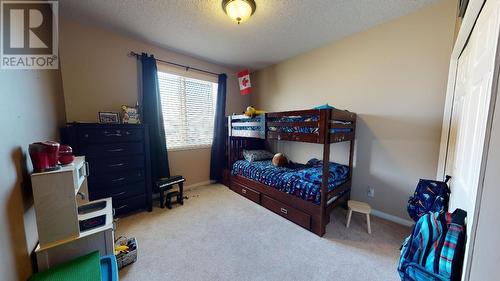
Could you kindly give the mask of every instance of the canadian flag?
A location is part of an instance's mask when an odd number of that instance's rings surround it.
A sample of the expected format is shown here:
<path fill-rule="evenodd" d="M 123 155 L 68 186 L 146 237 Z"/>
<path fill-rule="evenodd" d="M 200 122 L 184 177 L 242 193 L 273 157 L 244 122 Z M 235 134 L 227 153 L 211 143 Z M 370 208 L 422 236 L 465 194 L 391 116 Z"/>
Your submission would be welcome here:
<path fill-rule="evenodd" d="M 248 69 L 246 70 L 241 71 L 238 73 L 238 77 L 240 92 L 241 95 L 246 95 L 251 93 L 251 89 L 250 74 Z"/>

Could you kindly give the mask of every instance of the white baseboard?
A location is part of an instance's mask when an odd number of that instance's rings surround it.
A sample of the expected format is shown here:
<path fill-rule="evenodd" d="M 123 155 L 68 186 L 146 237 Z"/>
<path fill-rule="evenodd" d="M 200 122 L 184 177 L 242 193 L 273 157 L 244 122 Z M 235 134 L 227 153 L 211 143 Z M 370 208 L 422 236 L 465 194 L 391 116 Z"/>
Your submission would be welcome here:
<path fill-rule="evenodd" d="M 193 184 L 186 186 L 183 187 L 184 191 L 185 191 L 196 188 L 198 187 L 207 185 L 215 183 L 215 181 L 209 180 L 210 181 L 206 181 Z M 152 196 L 153 199 L 158 199 L 159 197 L 159 193 L 153 193 Z"/>
<path fill-rule="evenodd" d="M 410 227 L 414 225 L 414 222 L 409 220 L 405 219 L 392 215 L 382 212 L 378 210 L 373 209 L 371 213 L 373 215 L 380 218 L 396 223 L 402 225 Z"/>
<path fill-rule="evenodd" d="M 204 186 L 208 185 L 213 184 L 216 182 L 212 180 L 209 180 L 207 181 L 191 184 L 189 185 L 184 187 L 184 190 L 188 190 L 193 189 L 197 187 Z"/>

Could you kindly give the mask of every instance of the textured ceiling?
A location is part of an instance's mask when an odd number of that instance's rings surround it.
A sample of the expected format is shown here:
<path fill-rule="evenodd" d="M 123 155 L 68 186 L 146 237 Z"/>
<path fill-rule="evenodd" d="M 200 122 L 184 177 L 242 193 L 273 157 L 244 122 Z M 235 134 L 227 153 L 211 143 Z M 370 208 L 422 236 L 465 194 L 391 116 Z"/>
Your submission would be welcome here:
<path fill-rule="evenodd" d="M 216 63 L 237 68 L 246 67 L 257 69 L 273 64 L 341 38 L 411 12 L 440 0 L 256 0 L 257 10 L 250 20 L 239 25 L 231 21 L 224 13 L 221 7 L 221 0 L 60 0 L 60 10 L 63 17 L 72 18 L 84 23 L 90 23 L 107 28 L 155 45 Z"/>

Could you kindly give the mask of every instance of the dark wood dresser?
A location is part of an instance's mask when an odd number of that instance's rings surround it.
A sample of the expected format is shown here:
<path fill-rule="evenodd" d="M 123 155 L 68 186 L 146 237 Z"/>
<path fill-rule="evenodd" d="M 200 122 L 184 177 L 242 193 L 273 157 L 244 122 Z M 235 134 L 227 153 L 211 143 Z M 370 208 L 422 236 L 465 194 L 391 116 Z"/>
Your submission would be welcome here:
<path fill-rule="evenodd" d="M 85 156 L 89 164 L 90 171 L 88 179 L 89 199 L 94 200 L 107 197 L 112 197 L 116 215 L 122 215 L 137 209 L 152 210 L 152 184 L 150 170 L 149 141 L 148 129 L 146 125 L 126 124 L 109 124 L 71 123 L 61 129 L 61 143 L 71 145 L 76 156 Z"/>

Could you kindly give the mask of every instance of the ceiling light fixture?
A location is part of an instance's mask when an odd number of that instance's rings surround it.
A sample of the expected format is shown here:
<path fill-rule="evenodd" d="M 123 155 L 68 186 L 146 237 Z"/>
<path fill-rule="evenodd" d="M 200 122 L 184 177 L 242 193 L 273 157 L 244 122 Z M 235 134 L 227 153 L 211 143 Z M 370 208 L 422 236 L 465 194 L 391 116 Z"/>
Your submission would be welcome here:
<path fill-rule="evenodd" d="M 244 21 L 248 19 L 255 12 L 256 8 L 256 4 L 254 0 L 222 0 L 222 7 L 225 12 L 230 18 L 234 20 L 239 24 Z"/>

